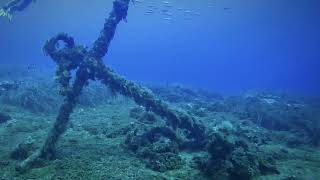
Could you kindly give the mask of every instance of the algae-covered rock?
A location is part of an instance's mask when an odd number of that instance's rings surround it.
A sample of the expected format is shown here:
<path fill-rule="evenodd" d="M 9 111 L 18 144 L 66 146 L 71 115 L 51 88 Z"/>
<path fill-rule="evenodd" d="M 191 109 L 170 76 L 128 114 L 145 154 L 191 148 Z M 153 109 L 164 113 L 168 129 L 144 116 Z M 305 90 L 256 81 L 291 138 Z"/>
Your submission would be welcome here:
<path fill-rule="evenodd" d="M 226 158 L 236 147 L 235 140 L 233 136 L 227 136 L 221 134 L 221 133 L 217 133 L 213 135 L 211 142 L 208 146 L 208 151 L 210 155 L 211 153 L 212 158 L 217 159 L 217 158 L 221 159 L 222 158 Z"/>
<path fill-rule="evenodd" d="M 148 124 L 152 124 L 156 122 L 158 120 L 155 114 L 151 112 L 146 112 L 142 114 L 142 116 L 137 120 L 140 122 Z"/>
<path fill-rule="evenodd" d="M 146 161 L 146 166 L 151 169 L 155 171 L 164 172 L 166 171 L 180 168 L 182 166 L 183 162 L 179 155 L 179 149 L 178 140 L 174 131 L 169 128 L 165 127 L 153 127 L 155 128 L 141 130 L 137 130 L 128 135 L 125 143 L 127 148 L 136 153 L 136 155 Z"/>
<path fill-rule="evenodd" d="M 237 136 L 231 131 L 217 131 L 212 134 L 211 140 L 208 146 L 208 153 L 210 156 L 207 160 L 203 158 L 195 159 L 198 164 L 200 169 L 206 173 L 209 177 L 214 179 L 239 180 L 248 180 L 254 177 L 267 174 L 277 174 L 278 172 L 275 166 L 273 158 L 268 156 L 264 153 L 260 152 L 256 145 L 253 144 L 241 137 Z"/>
<path fill-rule="evenodd" d="M 312 140 L 314 145 L 316 146 L 320 146 L 320 127 L 316 127 L 315 129 L 314 127 L 313 139 Z"/>
<path fill-rule="evenodd" d="M 130 113 L 129 116 L 134 119 L 138 119 L 141 118 L 142 115 L 145 111 L 143 107 L 139 106 L 135 107 L 134 107 L 130 109 Z"/>
<path fill-rule="evenodd" d="M 183 164 L 183 162 L 180 156 L 179 155 L 174 153 L 169 152 L 167 153 L 159 153 L 157 154 L 151 159 L 147 162 L 147 167 L 155 171 L 163 172 L 180 168 Z"/>
<path fill-rule="evenodd" d="M 10 158 L 17 160 L 23 160 L 27 158 L 31 153 L 33 151 L 36 149 L 35 141 L 30 137 L 28 137 L 28 139 L 24 142 L 21 143 L 16 146 L 10 154 Z"/>
<path fill-rule="evenodd" d="M 11 119 L 10 115 L 9 115 L 5 113 L 0 112 L 0 124 L 3 123 L 4 123 L 10 120 Z"/>

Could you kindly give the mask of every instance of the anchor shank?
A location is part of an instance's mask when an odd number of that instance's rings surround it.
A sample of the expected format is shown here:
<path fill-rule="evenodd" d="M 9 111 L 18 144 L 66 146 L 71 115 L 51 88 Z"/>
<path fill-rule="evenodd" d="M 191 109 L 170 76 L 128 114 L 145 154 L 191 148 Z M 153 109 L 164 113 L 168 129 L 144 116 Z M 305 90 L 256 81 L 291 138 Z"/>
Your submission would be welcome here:
<path fill-rule="evenodd" d="M 109 16 L 106 20 L 104 24 L 104 27 L 100 34 L 99 38 L 95 41 L 93 47 L 89 53 L 91 57 L 93 57 L 96 59 L 102 59 L 108 51 L 108 48 L 114 36 L 117 26 L 121 21 L 126 19 L 129 4 L 131 0 L 115 0 L 113 3 L 113 9 Z"/>

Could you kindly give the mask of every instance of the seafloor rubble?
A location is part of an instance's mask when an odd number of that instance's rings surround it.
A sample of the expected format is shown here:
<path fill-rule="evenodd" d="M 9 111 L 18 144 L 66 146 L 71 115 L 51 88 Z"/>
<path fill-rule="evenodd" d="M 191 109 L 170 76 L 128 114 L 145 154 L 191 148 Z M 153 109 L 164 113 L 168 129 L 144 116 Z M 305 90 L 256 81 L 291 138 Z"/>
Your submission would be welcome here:
<path fill-rule="evenodd" d="M 85 88 L 78 105 L 71 117 L 71 122 L 66 132 L 57 145 L 56 159 L 50 161 L 44 160 L 35 164 L 33 168 L 23 173 L 15 171 L 15 165 L 29 156 L 41 146 L 58 110 L 61 99 L 55 95 L 59 90 L 54 83 L 35 81 L 19 83 L 19 87 L 0 93 L 0 179 L 178 179 L 280 179 L 287 180 L 291 179 L 312 180 L 320 176 L 319 128 L 320 106 L 319 98 L 311 97 L 299 97 L 285 94 L 266 92 L 248 92 L 238 96 L 227 97 L 214 93 L 186 88 L 179 86 L 148 86 L 158 97 L 165 100 L 173 107 L 201 121 L 209 133 L 205 148 L 198 144 L 187 144 L 184 140 L 185 133 L 181 130 L 173 131 L 162 118 L 140 106 L 136 105 L 132 100 L 105 90 L 104 85 L 92 84 Z"/>

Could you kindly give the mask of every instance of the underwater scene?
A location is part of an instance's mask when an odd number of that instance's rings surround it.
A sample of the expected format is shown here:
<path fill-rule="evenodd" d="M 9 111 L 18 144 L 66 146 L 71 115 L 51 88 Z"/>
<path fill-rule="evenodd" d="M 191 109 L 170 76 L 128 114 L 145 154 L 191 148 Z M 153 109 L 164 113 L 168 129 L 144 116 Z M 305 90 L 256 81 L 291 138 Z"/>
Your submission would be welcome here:
<path fill-rule="evenodd" d="M 0 180 L 299 180 L 320 180 L 320 0 L 314 0 L 80 0 L 0 0 Z"/>

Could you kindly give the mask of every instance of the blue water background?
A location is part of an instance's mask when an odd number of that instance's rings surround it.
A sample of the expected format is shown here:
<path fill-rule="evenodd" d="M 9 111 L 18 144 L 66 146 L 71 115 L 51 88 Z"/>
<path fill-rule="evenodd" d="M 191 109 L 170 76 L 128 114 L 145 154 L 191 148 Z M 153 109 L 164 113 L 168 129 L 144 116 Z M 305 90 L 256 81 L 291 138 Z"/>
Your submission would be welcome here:
<path fill-rule="evenodd" d="M 113 40 L 108 55 L 103 59 L 107 64 L 129 79 L 146 82 L 159 83 L 176 83 L 188 86 L 211 89 L 223 93 L 237 93 L 250 89 L 262 89 L 293 92 L 307 94 L 320 94 L 320 19 L 320 0 L 171 0 L 167 0 L 172 7 L 166 7 L 167 2 L 152 0 L 140 0 L 143 2 L 130 7 L 127 23 L 121 23 Z M 39 0 L 24 11 L 15 15 L 12 23 L 0 18 L 0 60 L 1 66 L 27 66 L 31 64 L 47 71 L 42 71 L 44 76 L 53 76 L 55 65 L 50 59 L 43 54 L 42 47 L 47 39 L 59 32 L 66 32 L 72 34 L 78 43 L 90 46 L 96 38 L 111 7 L 113 1 L 109 0 Z M 160 8 L 150 15 L 144 14 L 154 7 Z"/>

